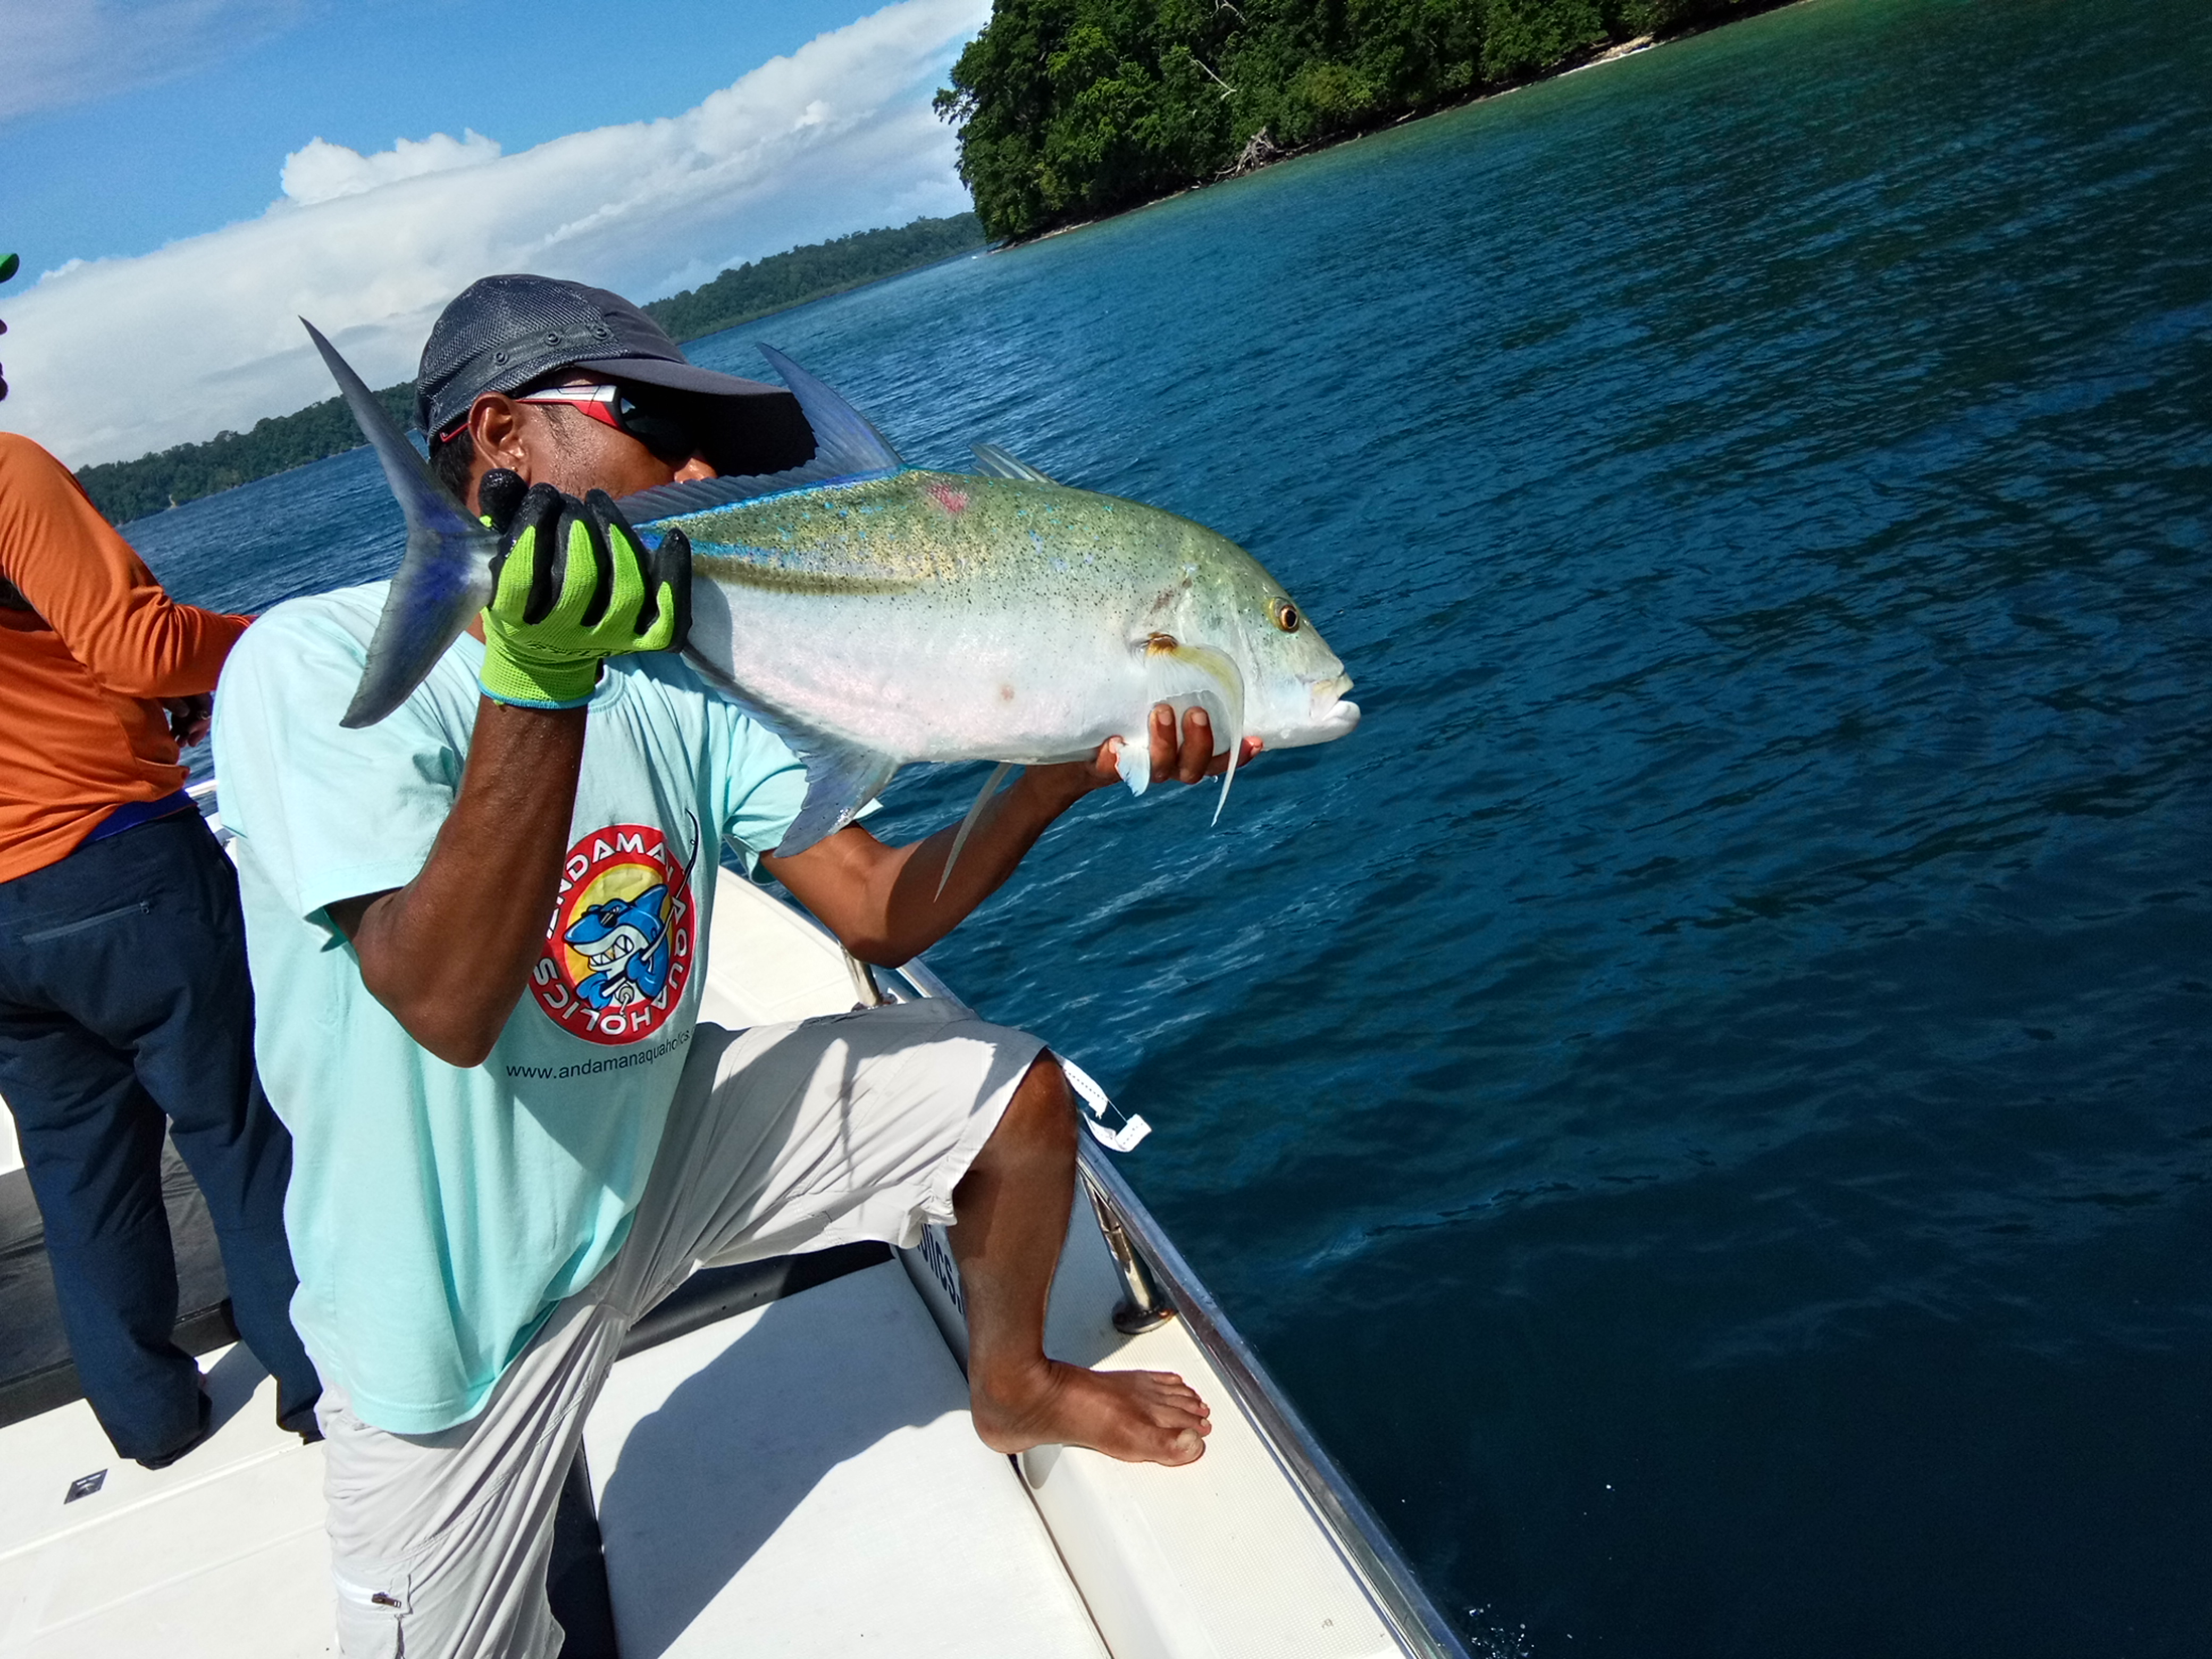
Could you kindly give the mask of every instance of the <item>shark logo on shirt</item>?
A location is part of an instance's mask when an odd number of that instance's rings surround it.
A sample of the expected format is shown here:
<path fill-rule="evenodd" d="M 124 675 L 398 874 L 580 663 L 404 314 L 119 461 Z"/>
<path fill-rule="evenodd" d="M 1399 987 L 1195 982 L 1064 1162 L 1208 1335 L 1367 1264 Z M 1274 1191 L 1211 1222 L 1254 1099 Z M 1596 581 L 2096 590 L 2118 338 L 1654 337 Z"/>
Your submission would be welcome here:
<path fill-rule="evenodd" d="M 564 941 L 582 953 L 593 971 L 576 987 L 577 994 L 595 1008 L 626 1006 L 657 997 L 667 985 L 672 959 L 668 927 L 669 888 L 657 884 L 634 899 L 612 898 L 588 908 L 562 935 Z"/>
<path fill-rule="evenodd" d="M 653 1035 L 681 1005 L 695 965 L 696 917 L 689 865 L 659 830 L 621 823 L 589 832 L 575 841 L 564 860 L 559 898 L 530 982 L 538 1006 L 563 1030 L 595 1043 L 623 1045 Z"/>

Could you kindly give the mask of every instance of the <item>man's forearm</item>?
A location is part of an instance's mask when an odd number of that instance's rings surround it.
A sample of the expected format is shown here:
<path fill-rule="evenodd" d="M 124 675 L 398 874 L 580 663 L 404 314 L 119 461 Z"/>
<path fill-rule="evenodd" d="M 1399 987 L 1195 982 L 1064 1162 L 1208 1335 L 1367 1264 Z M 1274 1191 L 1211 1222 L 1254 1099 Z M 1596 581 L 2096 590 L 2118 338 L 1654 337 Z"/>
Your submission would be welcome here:
<path fill-rule="evenodd" d="M 1039 836 L 1090 787 L 1064 768 L 1027 771 L 995 801 L 970 835 L 940 896 L 938 890 L 957 829 L 951 826 L 920 842 L 896 848 L 886 847 L 856 826 L 789 860 L 765 859 L 766 866 L 857 956 L 880 966 L 898 966 L 933 945 L 1004 884 Z"/>
<path fill-rule="evenodd" d="M 586 710 L 535 710 L 485 700 L 481 704 L 459 793 L 421 874 L 403 888 L 331 908 L 331 915 L 353 941 L 365 985 L 426 1049 L 456 1066 L 482 1063 L 524 992 L 556 901 L 585 738 Z"/>
<path fill-rule="evenodd" d="M 977 824 L 939 892 L 957 826 L 903 848 L 889 848 L 854 825 L 790 858 L 763 857 L 764 866 L 856 956 L 880 966 L 899 966 L 941 939 L 1001 885 L 1047 828 L 1084 795 L 1117 781 L 1119 738 L 1103 744 L 1092 760 L 1028 768 Z M 1155 705 L 1149 723 L 1152 776 L 1193 783 L 1223 770 L 1229 757 L 1213 755 L 1211 727 L 1203 709 L 1190 708 L 1179 728 L 1170 704 Z M 1257 738 L 1243 738 L 1242 761 L 1249 763 L 1260 750 Z"/>
<path fill-rule="evenodd" d="M 1046 830 L 1090 790 L 1060 769 L 1027 770 L 989 806 L 969 836 L 940 894 L 938 890 L 957 829 L 951 825 L 897 852 L 905 855 L 890 875 L 883 906 L 884 955 L 868 958 L 886 966 L 900 964 L 935 944 L 1003 884 Z"/>

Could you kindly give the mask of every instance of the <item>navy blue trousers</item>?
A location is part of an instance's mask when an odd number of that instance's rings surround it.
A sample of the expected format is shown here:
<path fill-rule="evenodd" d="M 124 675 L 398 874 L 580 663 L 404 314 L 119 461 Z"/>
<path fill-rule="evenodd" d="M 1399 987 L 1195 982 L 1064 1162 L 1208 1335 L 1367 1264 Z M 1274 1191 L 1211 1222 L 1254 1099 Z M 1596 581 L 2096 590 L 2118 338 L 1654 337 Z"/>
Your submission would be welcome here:
<path fill-rule="evenodd" d="M 190 1442 L 198 1430 L 198 1367 L 172 1340 L 179 1294 L 159 1171 L 165 1124 L 204 1195 L 220 1246 L 235 1322 L 246 1344 L 278 1381 L 278 1417 L 289 1428 L 309 1429 L 320 1383 L 289 1317 L 296 1280 L 282 1219 L 291 1158 L 290 1138 L 261 1091 L 252 1057 L 252 1003 L 235 872 L 198 812 L 186 812 L 87 844 L 58 863 L 0 884 L 0 1091 L 15 1120 L 28 1178 L 41 1213 L 61 1314 L 84 1394 L 121 1456 L 161 1456 Z"/>

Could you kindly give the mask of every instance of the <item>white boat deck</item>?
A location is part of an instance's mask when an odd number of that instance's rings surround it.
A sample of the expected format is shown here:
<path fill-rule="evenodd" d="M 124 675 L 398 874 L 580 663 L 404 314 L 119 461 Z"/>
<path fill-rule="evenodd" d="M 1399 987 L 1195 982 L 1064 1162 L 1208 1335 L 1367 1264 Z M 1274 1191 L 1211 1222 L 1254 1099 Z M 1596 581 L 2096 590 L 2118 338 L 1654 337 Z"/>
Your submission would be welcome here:
<path fill-rule="evenodd" d="M 1458 1650 L 1396 1635 L 1372 1583 L 1285 1465 L 1279 1441 L 1245 1410 L 1181 1319 L 1129 1339 L 1109 1323 L 1121 1285 L 1088 1206 L 1079 1200 L 1053 1304 L 1048 1346 L 1073 1361 L 1180 1370 L 1212 1399 L 1216 1430 L 1200 1463 L 1181 1471 L 1124 1465 L 1085 1451 L 1050 1449 L 1011 1461 L 982 1447 L 967 1419 L 961 1330 L 941 1237 L 915 1251 L 695 1329 L 619 1362 L 587 1425 L 585 1449 L 623 1659 L 735 1654 L 823 1659 L 878 1652 L 913 1659 L 1352 1659 Z M 159 1474 L 118 1460 L 82 1401 L 0 1430 L 0 1656 L 270 1659 L 333 1653 L 319 1452 L 273 1426 L 270 1384 L 241 1346 L 205 1359 L 222 1426 L 210 1442 Z M 844 958 L 811 923 L 733 876 L 713 916 L 703 1017 L 736 1025 L 849 1008 L 858 991 Z M 70 1500 L 72 1484 L 98 1475 L 97 1489 Z"/>
<path fill-rule="evenodd" d="M 82 1401 L 0 1430 L 0 1654 L 92 1659 L 160 1654 L 166 1659 L 256 1659 L 336 1653 L 323 1520 L 321 1452 L 274 1425 L 274 1384 L 247 1351 L 240 1346 L 203 1359 L 221 1427 L 214 1437 L 171 1468 L 154 1473 L 117 1456 Z M 97 1479 L 90 1494 L 70 1499 L 74 1485 Z"/>

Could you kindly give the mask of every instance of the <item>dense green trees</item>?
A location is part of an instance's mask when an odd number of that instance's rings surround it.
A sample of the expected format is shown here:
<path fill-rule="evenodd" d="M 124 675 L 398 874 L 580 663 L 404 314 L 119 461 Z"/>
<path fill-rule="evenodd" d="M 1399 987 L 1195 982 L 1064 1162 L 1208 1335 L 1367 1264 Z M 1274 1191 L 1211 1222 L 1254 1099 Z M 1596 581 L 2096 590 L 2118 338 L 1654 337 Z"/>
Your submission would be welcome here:
<path fill-rule="evenodd" d="M 936 106 L 959 127 L 960 169 L 991 235 L 1018 238 L 1141 202 L 1219 175 L 1244 161 L 1365 128 L 1544 71 L 1608 43 L 1668 30 L 1773 0 L 995 0 L 990 25 L 963 51 Z"/>
<path fill-rule="evenodd" d="M 224 432 L 206 441 L 180 445 L 132 460 L 97 465 L 80 470 L 76 476 L 96 506 L 111 521 L 118 524 L 356 447 L 363 439 L 341 399 L 335 396 L 292 414 L 262 418 L 246 433 Z M 403 428 L 413 424 L 414 388 L 411 380 L 379 392 L 378 398 Z"/>
<path fill-rule="evenodd" d="M 678 340 L 693 339 L 753 318 L 885 277 L 982 245 L 986 238 L 975 215 L 920 219 L 902 228 L 868 231 L 789 251 L 726 271 L 699 289 L 648 303 L 644 308 Z M 358 428 L 336 397 L 291 414 L 263 418 L 246 434 L 228 433 L 131 460 L 88 466 L 76 475 L 94 502 L 116 524 L 352 449 L 362 442 Z M 414 387 L 407 381 L 376 394 L 403 428 L 412 424 Z"/>
<path fill-rule="evenodd" d="M 647 304 L 643 308 L 680 341 L 696 338 L 802 302 L 850 289 L 984 246 L 987 240 L 975 214 L 969 213 L 949 217 L 917 219 L 903 228 L 858 232 L 828 242 L 800 247 L 730 269 L 696 289 Z"/>

